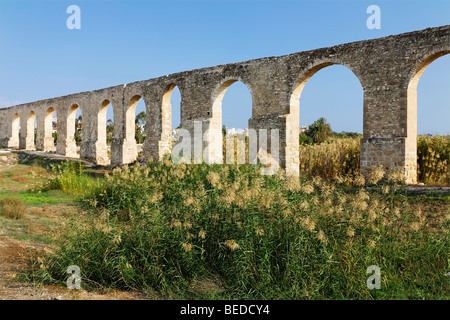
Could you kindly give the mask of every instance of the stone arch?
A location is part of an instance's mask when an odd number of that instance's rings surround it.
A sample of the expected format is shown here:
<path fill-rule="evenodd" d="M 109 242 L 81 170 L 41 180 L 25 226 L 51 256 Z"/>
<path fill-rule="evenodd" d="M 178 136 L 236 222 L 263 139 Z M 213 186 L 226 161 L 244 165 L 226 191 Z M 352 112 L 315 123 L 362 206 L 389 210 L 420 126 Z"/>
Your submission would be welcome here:
<path fill-rule="evenodd" d="M 19 113 L 15 112 L 12 118 L 11 129 L 11 136 L 8 147 L 17 148 L 19 148 L 19 144 L 20 130 L 21 121 Z"/>
<path fill-rule="evenodd" d="M 160 148 L 161 146 L 160 156 L 165 154 L 170 153 L 175 143 L 172 131 L 172 120 L 173 110 L 171 102 L 172 94 L 175 88 L 178 88 L 181 97 L 180 106 L 180 128 L 182 125 L 182 120 L 183 92 L 179 85 L 173 82 L 166 86 L 162 97 L 161 104 L 161 137 Z"/>
<path fill-rule="evenodd" d="M 25 134 L 23 138 L 21 136 L 21 140 L 23 139 L 25 143 L 24 144 L 24 148 L 28 150 L 31 149 L 35 149 L 35 144 L 36 146 L 35 139 L 35 133 L 36 125 L 35 127 L 36 118 L 36 114 L 34 110 L 30 110 L 27 116 L 25 127 Z"/>
<path fill-rule="evenodd" d="M 205 139 L 208 146 L 206 157 L 209 163 L 223 163 L 223 148 L 222 127 L 223 123 L 222 114 L 222 102 L 226 92 L 231 85 L 237 82 L 240 82 L 245 85 L 250 94 L 252 102 L 252 116 L 253 114 L 253 92 L 251 86 L 246 81 L 239 77 L 228 77 L 221 80 L 214 88 L 211 95 L 211 105 L 208 131 Z M 238 158 L 238 161 L 242 161 L 246 162 L 248 159 L 243 153 L 244 160 Z"/>
<path fill-rule="evenodd" d="M 109 149 L 107 141 L 107 112 L 108 108 L 111 104 L 111 100 L 105 99 L 100 104 L 97 116 L 97 140 L 96 144 L 97 152 L 97 163 L 103 165 L 111 163 L 111 149 Z M 115 116 L 114 107 L 112 108 L 113 112 Z M 110 150 L 109 155 L 108 154 L 108 149 Z M 112 132 L 113 136 L 114 138 L 114 132 Z"/>
<path fill-rule="evenodd" d="M 182 91 L 180 87 L 180 86 L 175 83 L 171 83 L 165 87 L 164 93 L 162 97 L 162 123 L 163 131 L 164 133 L 164 128 L 172 129 L 172 107 L 171 102 L 172 94 L 176 86 L 180 92 L 181 98 L 182 96 Z M 182 103 L 180 103 L 180 114 L 182 114 Z M 182 120 L 180 117 L 180 122 L 181 124 Z"/>
<path fill-rule="evenodd" d="M 334 65 L 338 65 L 346 67 L 349 70 L 355 75 L 364 92 L 364 83 L 359 75 L 354 70 L 352 66 L 345 62 L 332 60 L 322 60 L 320 61 L 316 61 L 309 64 L 295 81 L 293 86 L 289 95 L 289 114 L 287 115 L 286 128 L 286 172 L 289 174 L 299 174 L 299 135 L 300 113 L 300 98 L 305 85 L 309 81 L 312 76 L 322 69 Z M 361 107 L 363 111 L 363 134 L 366 126 L 366 115 L 363 104 Z"/>
<path fill-rule="evenodd" d="M 70 105 L 67 110 L 65 139 L 64 148 L 59 152 L 67 156 L 72 157 L 80 157 L 78 150 L 82 142 L 83 138 L 82 130 L 83 132 L 82 119 L 76 117 L 79 110 L 82 118 L 83 112 L 81 106 L 75 102 Z"/>
<path fill-rule="evenodd" d="M 83 113 L 81 107 L 76 103 L 74 103 L 70 105 L 70 106 L 67 113 L 67 135 L 68 139 L 72 140 L 72 139 L 76 142 L 75 136 L 76 134 L 76 130 L 78 130 L 76 122 L 77 120 L 76 115 L 79 109 L 82 116 Z"/>
<path fill-rule="evenodd" d="M 405 158 L 405 177 L 407 182 L 412 183 L 417 183 L 417 87 L 421 76 L 427 67 L 434 61 L 441 57 L 450 53 L 450 47 L 445 48 L 439 48 L 428 54 L 423 58 L 418 60 L 409 71 L 407 90 L 406 124 Z"/>
<path fill-rule="evenodd" d="M 46 110 L 44 120 L 44 143 L 43 150 L 46 151 L 54 151 L 56 150 L 53 136 L 53 116 L 56 111 L 55 107 L 50 107 Z"/>
<path fill-rule="evenodd" d="M 230 77 L 223 79 L 220 83 L 216 85 L 212 93 L 211 100 L 211 114 L 212 118 L 219 117 L 221 118 L 222 108 L 222 101 L 225 94 L 229 87 L 236 82 L 240 82 L 244 84 L 247 88 L 252 98 L 252 104 L 253 102 L 253 96 L 252 87 L 247 83 L 239 77 Z"/>
<path fill-rule="evenodd" d="M 428 55 L 424 58 L 417 61 L 412 68 L 409 73 L 408 84 L 408 89 L 416 89 L 420 78 L 422 74 L 425 70 L 432 62 L 441 57 L 450 53 L 450 47 L 448 48 L 441 48 Z"/>
<path fill-rule="evenodd" d="M 290 93 L 289 110 L 289 114 L 297 114 L 299 117 L 299 111 L 300 105 L 299 103 L 301 94 L 305 85 L 312 76 L 322 69 L 334 65 L 340 65 L 345 67 L 351 71 L 358 79 L 364 91 L 364 83 L 358 75 L 353 69 L 350 65 L 344 62 L 336 61 L 319 61 L 311 64 L 306 68 L 304 70 L 295 82 Z"/>
<path fill-rule="evenodd" d="M 127 107 L 126 112 L 125 119 L 126 123 L 125 128 L 125 139 L 131 141 L 136 138 L 135 137 L 135 114 L 137 105 L 139 100 L 142 99 L 142 95 L 136 94 L 130 100 Z"/>
<path fill-rule="evenodd" d="M 124 129 L 125 133 L 123 163 L 129 163 L 134 162 L 143 149 L 142 146 L 143 141 L 136 141 L 136 117 L 137 105 L 141 99 L 144 103 L 144 111 L 147 118 L 147 106 L 145 103 L 143 95 L 140 93 L 135 93 L 130 99 L 126 107 L 125 114 L 125 124 Z"/>

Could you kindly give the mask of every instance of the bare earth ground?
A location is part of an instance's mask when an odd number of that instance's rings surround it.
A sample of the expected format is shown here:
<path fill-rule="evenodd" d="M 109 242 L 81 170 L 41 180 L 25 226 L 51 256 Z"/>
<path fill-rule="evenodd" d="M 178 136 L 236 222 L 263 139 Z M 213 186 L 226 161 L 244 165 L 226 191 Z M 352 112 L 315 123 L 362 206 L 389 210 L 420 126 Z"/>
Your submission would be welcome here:
<path fill-rule="evenodd" d="M 0 151 L 0 197 L 16 196 L 22 197 L 28 208 L 22 219 L 14 220 L 0 216 L 0 300 L 137 300 L 150 299 L 142 293 L 113 290 L 105 292 L 88 292 L 84 290 L 71 290 L 63 286 L 50 285 L 46 286 L 40 284 L 18 281 L 17 274 L 24 270 L 33 252 L 50 251 L 53 237 L 64 224 L 65 217 L 79 213 L 79 208 L 73 205 L 74 199 L 61 193 L 40 196 L 28 191 L 49 178 L 49 172 L 40 166 L 22 163 L 26 160 L 26 153 L 15 153 Z M 450 194 L 450 187 L 409 186 L 406 192 L 417 194 L 429 193 L 430 189 L 437 194 L 446 195 Z M 448 211 L 447 204 L 430 202 L 425 205 L 426 211 L 433 213 Z"/>
<path fill-rule="evenodd" d="M 17 155 L 0 153 L 0 197 L 21 194 L 25 197 L 24 201 L 29 202 L 27 211 L 22 219 L 14 220 L 4 218 L 0 220 L 0 300 L 129 300 L 136 300 L 149 299 L 144 295 L 138 292 L 129 292 L 113 290 L 106 292 L 88 292 L 84 290 L 71 290 L 63 286 L 49 285 L 49 286 L 19 281 L 17 277 L 18 273 L 25 269 L 28 259 L 34 252 L 51 250 L 51 245 L 47 243 L 49 238 L 58 230 L 65 215 L 76 214 L 78 209 L 63 196 L 59 203 L 46 203 L 46 198 L 28 199 L 24 193 L 35 185 L 47 177 L 46 171 L 42 167 L 17 164 Z"/>
<path fill-rule="evenodd" d="M 26 258 L 30 253 L 30 249 L 35 250 L 44 250 L 46 246 L 33 243 L 28 243 L 24 241 L 20 241 L 1 236 L 0 239 L 0 300 L 94 300 L 127 300 L 146 299 L 145 295 L 135 292 L 130 292 L 112 291 L 105 293 L 88 292 L 84 290 L 70 290 L 61 286 L 43 286 L 30 283 L 26 283 L 20 282 L 15 279 L 19 271 L 25 267 Z"/>

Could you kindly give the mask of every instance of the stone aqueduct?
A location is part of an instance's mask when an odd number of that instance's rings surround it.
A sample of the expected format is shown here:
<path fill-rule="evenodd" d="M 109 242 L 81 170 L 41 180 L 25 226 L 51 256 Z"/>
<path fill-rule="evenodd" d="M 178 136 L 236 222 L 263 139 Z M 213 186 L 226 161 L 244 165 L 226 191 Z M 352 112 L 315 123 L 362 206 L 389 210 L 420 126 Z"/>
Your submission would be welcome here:
<path fill-rule="evenodd" d="M 222 119 L 221 102 L 226 90 L 233 82 L 240 81 L 246 85 L 252 95 L 252 114 L 247 127 L 255 129 L 279 129 L 279 159 L 287 174 L 299 174 L 299 100 L 303 87 L 310 77 L 320 69 L 336 64 L 343 65 L 350 69 L 360 81 L 364 93 L 363 106 L 363 137 L 361 141 L 361 170 L 365 175 L 380 164 L 387 170 L 403 170 L 407 182 L 416 183 L 417 96 L 416 89 L 419 78 L 424 70 L 432 61 L 450 52 L 450 25 L 423 30 L 296 53 L 278 57 L 270 57 L 182 72 L 147 80 L 28 103 L 0 109 L 0 147 L 48 151 L 54 149 L 51 124 L 53 112 L 57 113 L 58 130 L 56 152 L 62 155 L 72 157 L 76 156 L 76 147 L 74 138 L 76 109 L 81 107 L 83 118 L 82 140 L 80 148 L 80 158 L 100 164 L 123 164 L 132 162 L 137 158 L 136 144 L 134 136 L 135 124 L 134 120 L 137 101 L 142 97 L 146 105 L 147 137 L 144 146 L 144 158 L 159 159 L 170 150 L 171 128 L 171 112 L 170 97 L 174 87 L 178 85 L 181 95 L 181 127 L 194 133 L 194 121 L 201 121 L 203 133 L 208 130 L 207 140 L 202 142 L 208 149 L 209 161 L 222 161 L 222 141 L 221 137 Z M 106 132 L 106 108 L 111 103 L 114 109 L 114 138 L 111 145 L 111 161 L 107 155 Z M 37 138 L 34 144 L 34 128 L 35 118 L 37 125 Z"/>

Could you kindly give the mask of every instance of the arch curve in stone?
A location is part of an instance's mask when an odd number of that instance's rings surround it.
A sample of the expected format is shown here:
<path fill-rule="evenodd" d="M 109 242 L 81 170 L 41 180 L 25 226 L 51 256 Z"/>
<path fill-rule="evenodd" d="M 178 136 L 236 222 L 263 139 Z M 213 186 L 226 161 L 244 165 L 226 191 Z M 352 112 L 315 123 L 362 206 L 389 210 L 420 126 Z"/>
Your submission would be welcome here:
<path fill-rule="evenodd" d="M 21 149 L 22 148 L 23 148 L 27 150 L 34 149 L 35 149 L 35 137 L 34 139 L 35 127 L 36 113 L 34 110 L 30 110 L 27 115 L 27 117 L 25 127 L 25 132 L 22 127 L 21 129 L 21 133 L 23 132 L 24 134 L 22 138 L 22 134 L 20 139 L 22 143 Z"/>
<path fill-rule="evenodd" d="M 422 74 L 425 70 L 432 62 L 445 55 L 450 54 L 450 45 L 446 48 L 439 48 L 435 50 L 431 54 L 427 54 L 425 58 L 418 60 L 414 65 L 412 69 L 409 73 L 408 84 L 408 89 L 416 89 L 419 81 Z"/>
<path fill-rule="evenodd" d="M 76 114 L 79 109 L 82 116 L 83 115 L 83 111 L 81 107 L 77 102 L 72 102 L 67 110 L 65 125 L 65 130 L 62 131 L 58 130 L 58 136 L 57 153 L 65 155 L 71 157 L 78 157 L 77 144 L 75 138 L 77 128 L 76 127 Z M 82 129 L 83 132 L 84 125 Z"/>
<path fill-rule="evenodd" d="M 314 62 L 307 66 L 297 79 L 294 84 L 290 93 L 289 110 L 291 115 L 293 113 L 297 115 L 299 111 L 299 103 L 300 97 L 304 87 L 310 78 L 320 70 L 333 65 L 338 65 L 346 67 L 349 70 L 355 75 L 364 91 L 364 83 L 358 75 L 352 68 L 351 66 L 346 63 L 339 61 L 321 61 L 319 62 Z"/>
<path fill-rule="evenodd" d="M 239 77 L 227 77 L 220 82 L 215 86 L 211 96 L 211 117 L 213 118 L 218 115 L 222 115 L 221 111 L 222 101 L 225 94 L 229 87 L 236 82 L 240 82 L 244 84 L 250 93 L 252 100 L 253 105 L 253 96 L 252 87 L 245 81 Z"/>
<path fill-rule="evenodd" d="M 406 122 L 405 153 L 405 166 L 404 164 L 406 181 L 410 183 L 417 183 L 417 86 L 421 76 L 427 67 L 434 61 L 441 57 L 450 53 L 450 45 L 445 48 L 437 48 L 415 63 L 409 74 L 407 90 Z"/>
<path fill-rule="evenodd" d="M 286 118 L 286 163 L 285 165 L 287 174 L 299 174 L 299 129 L 300 107 L 300 97 L 304 87 L 310 78 L 320 70 L 333 65 L 340 65 L 345 67 L 355 75 L 364 91 L 364 87 L 363 83 L 351 66 L 344 62 L 332 60 L 324 60 L 311 63 L 307 66 L 294 83 L 289 96 L 289 113 Z M 365 114 L 363 110 L 363 124 Z"/>
<path fill-rule="evenodd" d="M 161 105 L 162 127 L 162 133 L 166 132 L 170 132 L 172 128 L 172 110 L 171 99 L 173 91 L 176 86 L 180 93 L 181 100 L 180 103 L 180 108 L 182 109 L 183 99 L 183 93 L 182 89 L 179 85 L 174 82 L 172 82 L 165 87 L 163 95 L 161 101 Z M 180 115 L 183 113 L 181 109 L 180 111 Z M 181 121 L 183 119 L 180 119 L 180 123 Z"/>
<path fill-rule="evenodd" d="M 207 133 L 204 138 L 207 144 L 206 158 L 208 163 L 223 163 L 223 150 L 222 127 L 223 123 L 222 118 L 222 102 L 226 92 L 231 85 L 237 82 L 243 83 L 249 92 L 252 100 L 252 115 L 253 113 L 253 100 L 254 102 L 252 88 L 246 81 L 239 77 L 226 77 L 219 82 L 214 88 L 211 95 L 210 109 L 209 113 L 210 117 L 208 121 Z"/>

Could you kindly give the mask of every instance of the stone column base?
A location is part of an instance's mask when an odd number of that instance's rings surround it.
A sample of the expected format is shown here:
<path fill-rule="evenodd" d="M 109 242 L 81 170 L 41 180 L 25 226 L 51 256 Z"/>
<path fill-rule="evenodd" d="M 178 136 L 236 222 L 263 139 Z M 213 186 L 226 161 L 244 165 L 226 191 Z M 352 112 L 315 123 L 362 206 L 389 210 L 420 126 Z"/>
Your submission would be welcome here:
<path fill-rule="evenodd" d="M 386 174 L 397 172 L 402 174 L 405 183 L 417 183 L 417 165 L 416 154 L 411 154 L 407 152 L 407 137 L 394 137 L 392 138 L 365 138 L 361 139 L 360 168 L 362 174 L 367 177 L 371 171 L 381 166 L 385 171 Z"/>
<path fill-rule="evenodd" d="M 111 147 L 111 164 L 126 164 L 131 163 L 135 161 L 137 157 L 137 146 L 135 140 L 129 141 L 126 139 L 119 141 L 113 140 Z"/>
<path fill-rule="evenodd" d="M 110 160 L 108 156 L 108 148 L 107 144 L 96 142 L 87 141 L 82 143 L 80 152 L 81 154 L 81 158 L 87 161 L 95 163 L 99 165 L 110 165 Z"/>

